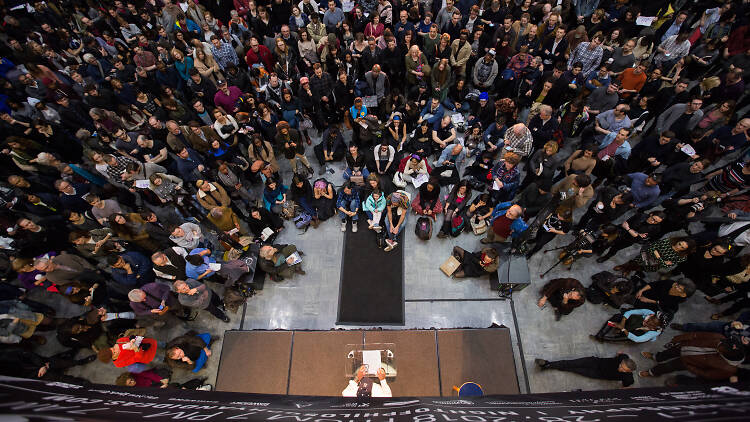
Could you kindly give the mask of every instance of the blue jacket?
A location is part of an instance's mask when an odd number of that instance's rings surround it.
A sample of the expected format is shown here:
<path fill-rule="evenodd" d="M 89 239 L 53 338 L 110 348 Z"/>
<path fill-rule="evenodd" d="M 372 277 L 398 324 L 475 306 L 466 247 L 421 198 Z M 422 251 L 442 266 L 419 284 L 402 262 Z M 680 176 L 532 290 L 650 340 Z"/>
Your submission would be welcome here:
<path fill-rule="evenodd" d="M 631 332 L 629 332 L 627 336 L 630 340 L 635 342 L 640 343 L 648 341 L 655 341 L 657 337 L 661 334 L 662 330 L 652 330 L 640 335 L 636 335 Z M 633 309 L 624 313 L 623 316 L 628 319 L 632 315 L 640 315 L 644 317 L 644 319 L 649 315 L 656 313 L 654 311 L 647 309 Z"/>
<path fill-rule="evenodd" d="M 615 155 L 620 157 L 625 160 L 628 159 L 631 153 L 631 147 L 627 139 L 623 144 L 618 147 L 615 152 Z M 599 150 L 603 149 L 613 142 L 618 132 L 611 132 L 605 136 L 603 140 L 599 144 Z"/>
<path fill-rule="evenodd" d="M 445 111 L 443 105 L 439 104 L 437 108 L 433 114 L 433 116 L 427 119 L 430 125 L 434 125 L 434 123 L 440 120 L 443 116 Z M 423 109 L 420 114 L 421 118 L 422 117 L 431 112 L 431 102 L 428 102 Z"/>
<path fill-rule="evenodd" d="M 638 208 L 646 207 L 652 204 L 657 199 L 660 194 L 660 188 L 658 185 L 652 186 L 646 186 L 644 183 L 648 176 L 648 175 L 639 172 L 637 173 L 631 173 L 627 175 L 631 180 L 630 186 L 633 197 L 633 205 Z"/>
<path fill-rule="evenodd" d="M 445 147 L 440 155 L 439 159 L 437 161 L 437 166 L 442 166 L 444 161 L 449 160 L 452 154 L 452 151 L 456 144 L 450 144 Z M 463 169 L 464 162 L 466 157 L 466 148 L 463 148 L 456 158 L 454 162 L 458 170 Z"/>
<path fill-rule="evenodd" d="M 185 273 L 187 277 L 197 280 L 199 279 L 200 275 L 204 273 L 208 270 L 210 270 L 209 264 L 216 263 L 215 259 L 209 255 L 203 255 L 203 263 L 199 266 L 194 265 L 186 261 L 185 266 Z M 196 255 L 207 249 L 203 248 L 196 248 L 190 251 L 189 255 Z M 212 269 L 211 272 L 205 277 L 209 277 L 215 273 Z"/>
<path fill-rule="evenodd" d="M 141 253 L 133 251 L 129 251 L 119 254 L 125 261 L 130 264 L 133 274 L 128 274 L 124 269 L 116 268 L 112 268 L 111 273 L 113 280 L 119 284 L 127 286 L 137 287 L 155 281 L 155 274 L 153 271 L 152 263 L 150 259 Z"/>
<path fill-rule="evenodd" d="M 358 190 L 354 188 L 351 189 L 352 193 L 349 195 L 346 194 L 343 188 L 339 190 L 336 202 L 336 208 L 343 208 L 349 210 L 351 209 L 351 204 L 356 204 L 356 207 L 359 208 L 361 202 Z"/>
<path fill-rule="evenodd" d="M 527 223 L 523 219 L 521 216 L 511 222 L 511 237 L 515 238 L 520 236 L 528 227 Z M 507 202 L 503 202 L 498 204 L 494 209 L 491 216 L 491 222 L 494 222 L 495 219 L 502 215 L 504 215 L 508 208 L 509 208 L 514 204 L 509 201 Z"/>
<path fill-rule="evenodd" d="M 189 156 L 186 160 L 178 156 L 175 157 L 175 165 L 180 178 L 181 178 L 186 182 L 195 182 L 199 177 L 197 169 L 198 165 L 204 164 L 204 161 L 200 154 L 189 148 L 188 149 Z"/>

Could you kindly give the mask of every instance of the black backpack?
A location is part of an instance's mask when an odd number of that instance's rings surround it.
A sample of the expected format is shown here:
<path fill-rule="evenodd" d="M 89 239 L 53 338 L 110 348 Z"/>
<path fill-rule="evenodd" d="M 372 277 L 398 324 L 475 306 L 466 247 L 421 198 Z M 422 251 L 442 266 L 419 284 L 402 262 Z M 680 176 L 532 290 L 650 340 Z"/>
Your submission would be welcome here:
<path fill-rule="evenodd" d="M 432 224 L 432 219 L 428 217 L 423 217 L 418 218 L 415 228 L 415 233 L 418 238 L 426 241 L 430 239 L 432 234 L 433 225 Z"/>

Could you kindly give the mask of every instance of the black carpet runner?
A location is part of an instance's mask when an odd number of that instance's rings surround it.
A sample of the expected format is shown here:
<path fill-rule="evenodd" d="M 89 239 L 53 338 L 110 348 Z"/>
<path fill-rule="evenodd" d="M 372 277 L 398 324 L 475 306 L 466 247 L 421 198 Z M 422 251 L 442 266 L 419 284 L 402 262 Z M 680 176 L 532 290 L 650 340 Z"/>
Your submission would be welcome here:
<path fill-rule="evenodd" d="M 404 232 L 399 238 L 399 243 L 396 248 L 388 252 L 378 248 L 374 232 L 368 229 L 366 218 L 360 215 L 358 233 L 352 233 L 348 227 L 344 239 L 337 324 L 346 325 L 375 325 L 379 324 L 396 325 L 404 325 L 404 288 L 403 284 L 404 272 L 403 268 Z"/>

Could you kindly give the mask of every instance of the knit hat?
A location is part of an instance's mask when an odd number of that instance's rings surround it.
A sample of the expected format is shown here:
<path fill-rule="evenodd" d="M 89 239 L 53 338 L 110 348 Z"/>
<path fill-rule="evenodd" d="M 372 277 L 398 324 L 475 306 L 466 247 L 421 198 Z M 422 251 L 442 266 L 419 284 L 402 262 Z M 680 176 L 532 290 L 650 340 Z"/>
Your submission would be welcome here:
<path fill-rule="evenodd" d="M 487 92 L 481 92 L 479 96 L 479 100 L 488 100 L 489 98 L 489 96 Z"/>

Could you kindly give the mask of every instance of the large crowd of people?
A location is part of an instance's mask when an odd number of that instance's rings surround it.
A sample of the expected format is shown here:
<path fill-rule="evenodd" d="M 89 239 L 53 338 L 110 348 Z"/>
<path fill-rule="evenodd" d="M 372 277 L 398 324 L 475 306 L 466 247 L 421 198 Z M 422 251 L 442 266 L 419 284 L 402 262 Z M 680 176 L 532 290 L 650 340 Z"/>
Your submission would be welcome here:
<path fill-rule="evenodd" d="M 540 367 L 633 384 L 634 376 L 655 377 L 676 371 L 689 371 L 669 383 L 722 382 L 748 378 L 742 367 L 750 342 L 750 255 L 742 252 L 748 241 L 750 197 L 742 195 L 750 185 L 746 78 L 750 69 L 748 1 L 534 0 L 300 0 L 52 0 L 32 2 L 4 1 L 0 41 L 0 125 L 3 137 L 0 189 L 1 257 L 0 374 L 65 381 L 69 368 L 99 359 L 123 370 L 112 382 L 128 386 L 206 388 L 200 377 L 179 384 L 170 379 L 173 370 L 201 371 L 216 339 L 193 322 L 201 309 L 222 321 L 251 294 L 257 273 L 277 282 L 305 275 L 303 251 L 275 241 L 281 232 L 339 223 L 343 232 L 365 227 L 385 253 L 397 249 L 409 215 L 417 219 L 417 236 L 429 240 L 435 223 L 438 238 L 481 235 L 475 251 L 453 248 L 454 278 L 477 277 L 496 271 L 503 256 L 494 248 L 505 242 L 530 258 L 556 239 L 566 244 L 558 258 L 565 267 L 581 259 L 605 263 L 634 244 L 639 250 L 589 280 L 557 277 L 542 287 L 538 305 L 553 307 L 558 320 L 587 301 L 616 310 L 591 341 L 649 342 L 666 330 L 682 330 L 665 351 L 642 350 L 655 366 L 638 370 L 628 355 L 537 362 Z M 678 306 L 698 290 L 719 307 L 713 315 L 684 315 Z M 37 298 L 58 294 L 84 311 L 74 318 L 60 318 L 56 308 Z M 50 357 L 38 351 L 50 329 L 68 350 Z M 191 330 L 176 338 L 161 338 L 154 329 L 179 326 Z M 246 257 L 253 249 L 259 260 L 254 272 Z"/>

